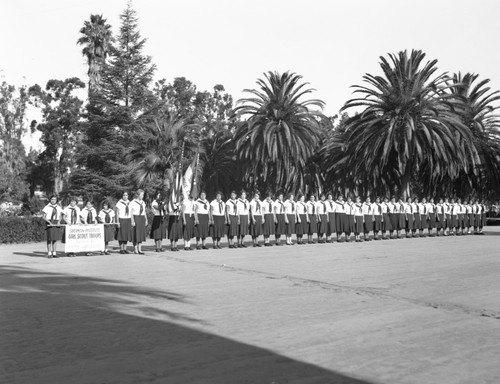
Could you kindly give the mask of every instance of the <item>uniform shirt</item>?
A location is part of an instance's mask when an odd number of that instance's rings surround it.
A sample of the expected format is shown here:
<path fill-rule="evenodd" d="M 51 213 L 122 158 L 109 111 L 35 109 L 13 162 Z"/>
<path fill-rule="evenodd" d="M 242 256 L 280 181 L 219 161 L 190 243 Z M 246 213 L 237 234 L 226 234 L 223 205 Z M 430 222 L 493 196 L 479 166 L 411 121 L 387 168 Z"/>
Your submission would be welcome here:
<path fill-rule="evenodd" d="M 131 202 L 127 200 L 126 202 L 122 199 L 117 202 L 115 209 L 117 210 L 118 218 L 121 219 L 128 219 L 132 217 L 132 215 L 130 207 Z"/>
<path fill-rule="evenodd" d="M 76 206 L 68 206 L 63 210 L 64 220 L 69 224 L 79 224 L 81 221 L 81 211 L 79 207 L 75 205 Z"/>
<path fill-rule="evenodd" d="M 262 213 L 265 214 L 271 214 L 273 213 L 274 203 L 272 200 L 268 200 L 266 199 L 265 201 L 261 202 L 262 208 Z"/>
<path fill-rule="evenodd" d="M 194 201 L 190 199 L 186 199 L 188 200 L 184 200 L 182 204 L 182 209 L 183 213 L 189 215 L 193 215 L 194 213 Z"/>
<path fill-rule="evenodd" d="M 348 215 L 354 215 L 354 203 L 352 202 L 346 202 L 345 207 L 344 205 L 345 213 Z"/>
<path fill-rule="evenodd" d="M 317 211 L 316 202 L 309 201 L 306 203 L 307 209 L 307 213 L 310 215 L 317 214 Z"/>
<path fill-rule="evenodd" d="M 317 213 L 320 214 L 327 214 L 327 202 L 325 201 L 318 201 L 317 203 L 316 201 L 316 205 Z"/>
<path fill-rule="evenodd" d="M 235 200 L 229 199 L 226 203 L 226 209 L 229 215 L 237 215 L 238 213 L 238 209 L 237 200 Z"/>
<path fill-rule="evenodd" d="M 466 212 L 467 214 L 471 214 L 472 212 L 472 206 L 469 204 L 468 204 L 464 207 L 466 208 Z"/>
<path fill-rule="evenodd" d="M 363 202 L 361 208 L 363 216 L 364 215 L 373 215 L 372 205 L 371 203 Z"/>
<path fill-rule="evenodd" d="M 428 203 L 425 204 L 425 212 L 428 213 L 434 213 L 435 211 L 434 204 L 428 202 Z"/>
<path fill-rule="evenodd" d="M 296 208 L 297 212 L 297 214 L 302 215 L 306 214 L 307 210 L 307 203 L 303 202 L 297 202 Z"/>
<path fill-rule="evenodd" d="M 443 214 L 444 212 L 444 204 L 439 203 L 437 204 L 436 205 L 435 210 L 437 214 Z"/>
<path fill-rule="evenodd" d="M 354 203 L 353 206 L 352 210 L 354 215 L 357 216 L 363 216 L 363 204 L 361 203 Z"/>
<path fill-rule="evenodd" d="M 328 213 L 332 213 L 336 212 L 336 205 L 334 201 L 332 200 L 327 200 L 327 211 Z"/>
<path fill-rule="evenodd" d="M 444 204 L 443 202 L 443 210 L 444 214 L 449 215 L 451 214 L 451 206 L 450 204 L 445 202 Z"/>
<path fill-rule="evenodd" d="M 198 199 L 194 202 L 194 211 L 198 214 L 208 214 L 210 205 L 207 199 L 204 200 Z"/>
<path fill-rule="evenodd" d="M 463 204 L 459 204 L 459 213 L 461 214 L 465 214 L 466 212 L 466 206 Z"/>
<path fill-rule="evenodd" d="M 458 210 L 459 210 L 458 204 L 454 203 L 449 205 L 452 207 L 450 207 L 450 211 L 451 215 L 456 215 L 458 214 Z"/>
<path fill-rule="evenodd" d="M 180 213 L 181 205 L 180 203 L 176 202 L 172 203 L 169 203 L 168 206 L 168 212 L 170 216 L 176 216 Z"/>
<path fill-rule="evenodd" d="M 145 203 L 146 202 L 135 199 L 131 202 L 130 207 L 131 215 L 134 216 L 146 216 L 146 208 Z"/>
<path fill-rule="evenodd" d="M 43 209 L 42 211 L 46 216 L 46 220 L 57 220 L 57 221 L 61 220 L 61 215 L 62 217 L 63 212 L 62 208 L 58 205 L 47 204 Z"/>
<path fill-rule="evenodd" d="M 342 202 L 338 200 L 335 203 L 335 212 L 340 213 L 345 213 L 345 204 L 346 204 L 343 200 Z"/>
<path fill-rule="evenodd" d="M 414 203 L 403 203 L 403 211 L 400 213 L 411 214 L 414 212 Z M 416 210 L 415 211 L 416 213 Z"/>
<path fill-rule="evenodd" d="M 151 203 L 152 212 L 154 216 L 163 216 L 165 212 L 165 207 L 162 201 L 158 202 L 157 200 L 153 200 L 152 205 Z"/>
<path fill-rule="evenodd" d="M 294 215 L 296 213 L 296 209 L 297 203 L 294 201 L 286 200 L 284 203 L 285 209 L 285 213 L 288 214 Z"/>
<path fill-rule="evenodd" d="M 240 198 L 236 200 L 237 208 L 238 215 L 249 215 L 250 204 L 247 199 L 242 199 Z"/>
<path fill-rule="evenodd" d="M 115 213 L 112 209 L 105 210 L 103 209 L 99 212 L 98 217 L 99 218 L 98 222 L 103 223 L 114 223 Z"/>
<path fill-rule="evenodd" d="M 82 223 L 86 224 L 90 224 L 97 223 L 97 212 L 94 207 L 88 208 L 86 207 L 81 210 Z"/>
<path fill-rule="evenodd" d="M 277 200 L 276 200 L 274 204 L 274 209 L 276 214 L 284 214 L 285 212 L 285 207 L 284 202 Z"/>
<path fill-rule="evenodd" d="M 210 204 L 212 216 L 225 216 L 225 212 L 226 206 L 225 202 L 221 200 L 219 201 L 216 200 L 218 199 L 214 199 Z"/>
<path fill-rule="evenodd" d="M 418 212 L 421 214 L 427 214 L 428 212 L 426 208 L 426 204 L 425 204 L 421 202 L 419 203 L 418 204 Z"/>
<path fill-rule="evenodd" d="M 253 216 L 262 216 L 263 214 L 263 203 L 259 200 L 261 199 L 255 199 L 255 198 L 251 200 L 250 205 L 250 209 L 252 213 Z"/>
<path fill-rule="evenodd" d="M 390 203 L 384 201 L 380 204 L 382 212 L 382 214 L 390 212 L 389 209 L 389 205 Z"/>
<path fill-rule="evenodd" d="M 382 210 L 382 205 L 383 204 L 374 202 L 375 203 L 371 203 L 371 210 L 372 214 L 377 216 L 382 215 L 383 211 Z"/>

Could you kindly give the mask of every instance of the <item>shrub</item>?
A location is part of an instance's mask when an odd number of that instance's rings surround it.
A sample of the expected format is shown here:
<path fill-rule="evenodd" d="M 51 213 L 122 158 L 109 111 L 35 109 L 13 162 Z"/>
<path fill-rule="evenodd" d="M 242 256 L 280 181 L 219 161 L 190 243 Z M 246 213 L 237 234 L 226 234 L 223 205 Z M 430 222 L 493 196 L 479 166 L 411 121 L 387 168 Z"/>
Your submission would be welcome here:
<path fill-rule="evenodd" d="M 41 217 L 25 216 L 27 217 L 15 216 L 2 216 L 0 219 L 0 244 L 20 243 L 39 242 L 45 240 L 45 222 Z"/>

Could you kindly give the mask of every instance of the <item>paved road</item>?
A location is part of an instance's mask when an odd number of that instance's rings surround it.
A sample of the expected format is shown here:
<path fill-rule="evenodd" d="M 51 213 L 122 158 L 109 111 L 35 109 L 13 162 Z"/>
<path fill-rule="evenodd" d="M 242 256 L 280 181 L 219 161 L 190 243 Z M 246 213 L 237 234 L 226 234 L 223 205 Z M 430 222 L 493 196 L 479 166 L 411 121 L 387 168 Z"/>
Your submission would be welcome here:
<path fill-rule="evenodd" d="M 215 383 L 306 383 L 426 383 L 500 383 L 500 227 L 489 227 L 487 235 L 446 238 L 407 239 L 364 243 L 335 244 L 159 253 L 149 252 L 145 255 L 84 256 L 72 258 L 46 259 L 43 244 L 0 246 L 0 383 Z"/>

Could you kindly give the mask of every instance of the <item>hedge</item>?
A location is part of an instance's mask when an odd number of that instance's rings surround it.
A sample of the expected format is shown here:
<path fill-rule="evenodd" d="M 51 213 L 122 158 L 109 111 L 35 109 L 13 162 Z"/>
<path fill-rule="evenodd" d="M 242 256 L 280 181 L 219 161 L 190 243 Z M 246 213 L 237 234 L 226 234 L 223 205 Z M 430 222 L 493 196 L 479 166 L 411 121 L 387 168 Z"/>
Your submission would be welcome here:
<path fill-rule="evenodd" d="M 45 222 L 41 217 L 25 216 L 27 217 L 13 216 L 0 216 L 0 244 L 23 243 L 38 242 L 45 241 L 45 229 L 46 227 Z M 146 234 L 149 238 L 153 216 L 151 211 L 147 208 L 148 224 Z"/>
<path fill-rule="evenodd" d="M 39 242 L 45 240 L 45 221 L 40 217 L 36 217 L 28 216 L 30 217 L 10 216 L 0 216 L 0 244 L 20 243 Z"/>

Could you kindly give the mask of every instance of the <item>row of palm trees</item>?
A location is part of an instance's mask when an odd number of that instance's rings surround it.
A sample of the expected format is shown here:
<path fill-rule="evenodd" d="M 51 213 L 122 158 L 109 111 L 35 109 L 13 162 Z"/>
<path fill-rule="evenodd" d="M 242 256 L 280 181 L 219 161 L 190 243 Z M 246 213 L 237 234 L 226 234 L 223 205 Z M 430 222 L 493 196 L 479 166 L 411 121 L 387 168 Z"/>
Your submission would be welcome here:
<path fill-rule="evenodd" d="M 496 112 L 500 95 L 489 88 L 487 79 L 481 80 L 478 75 L 438 73 L 437 60 L 426 61 L 423 51 L 413 50 L 380 57 L 381 75 L 365 74 L 363 84 L 353 86 L 355 98 L 347 101 L 341 111 L 353 115 L 336 125 L 322 113 L 325 103 L 320 100 L 306 98 L 315 91 L 295 73 L 266 72 L 257 82 L 257 89 L 244 90 L 249 96 L 238 101 L 233 111 L 233 123 L 208 128 L 191 122 L 166 102 L 156 115 L 145 121 L 139 134 L 146 138 L 130 154 L 132 175 L 138 186 L 160 179 L 166 189 L 170 188 L 176 171 L 183 171 L 199 153 L 199 171 L 205 189 L 221 189 L 226 193 L 235 186 L 306 193 L 330 190 L 363 194 L 472 194 L 486 196 L 500 187 L 500 121 Z M 108 46 L 113 39 L 103 17 L 94 16 L 95 20 L 85 23 L 79 43 L 84 45 L 83 53 L 89 62 L 89 93 L 99 88 L 99 72 L 106 58 Z"/>

